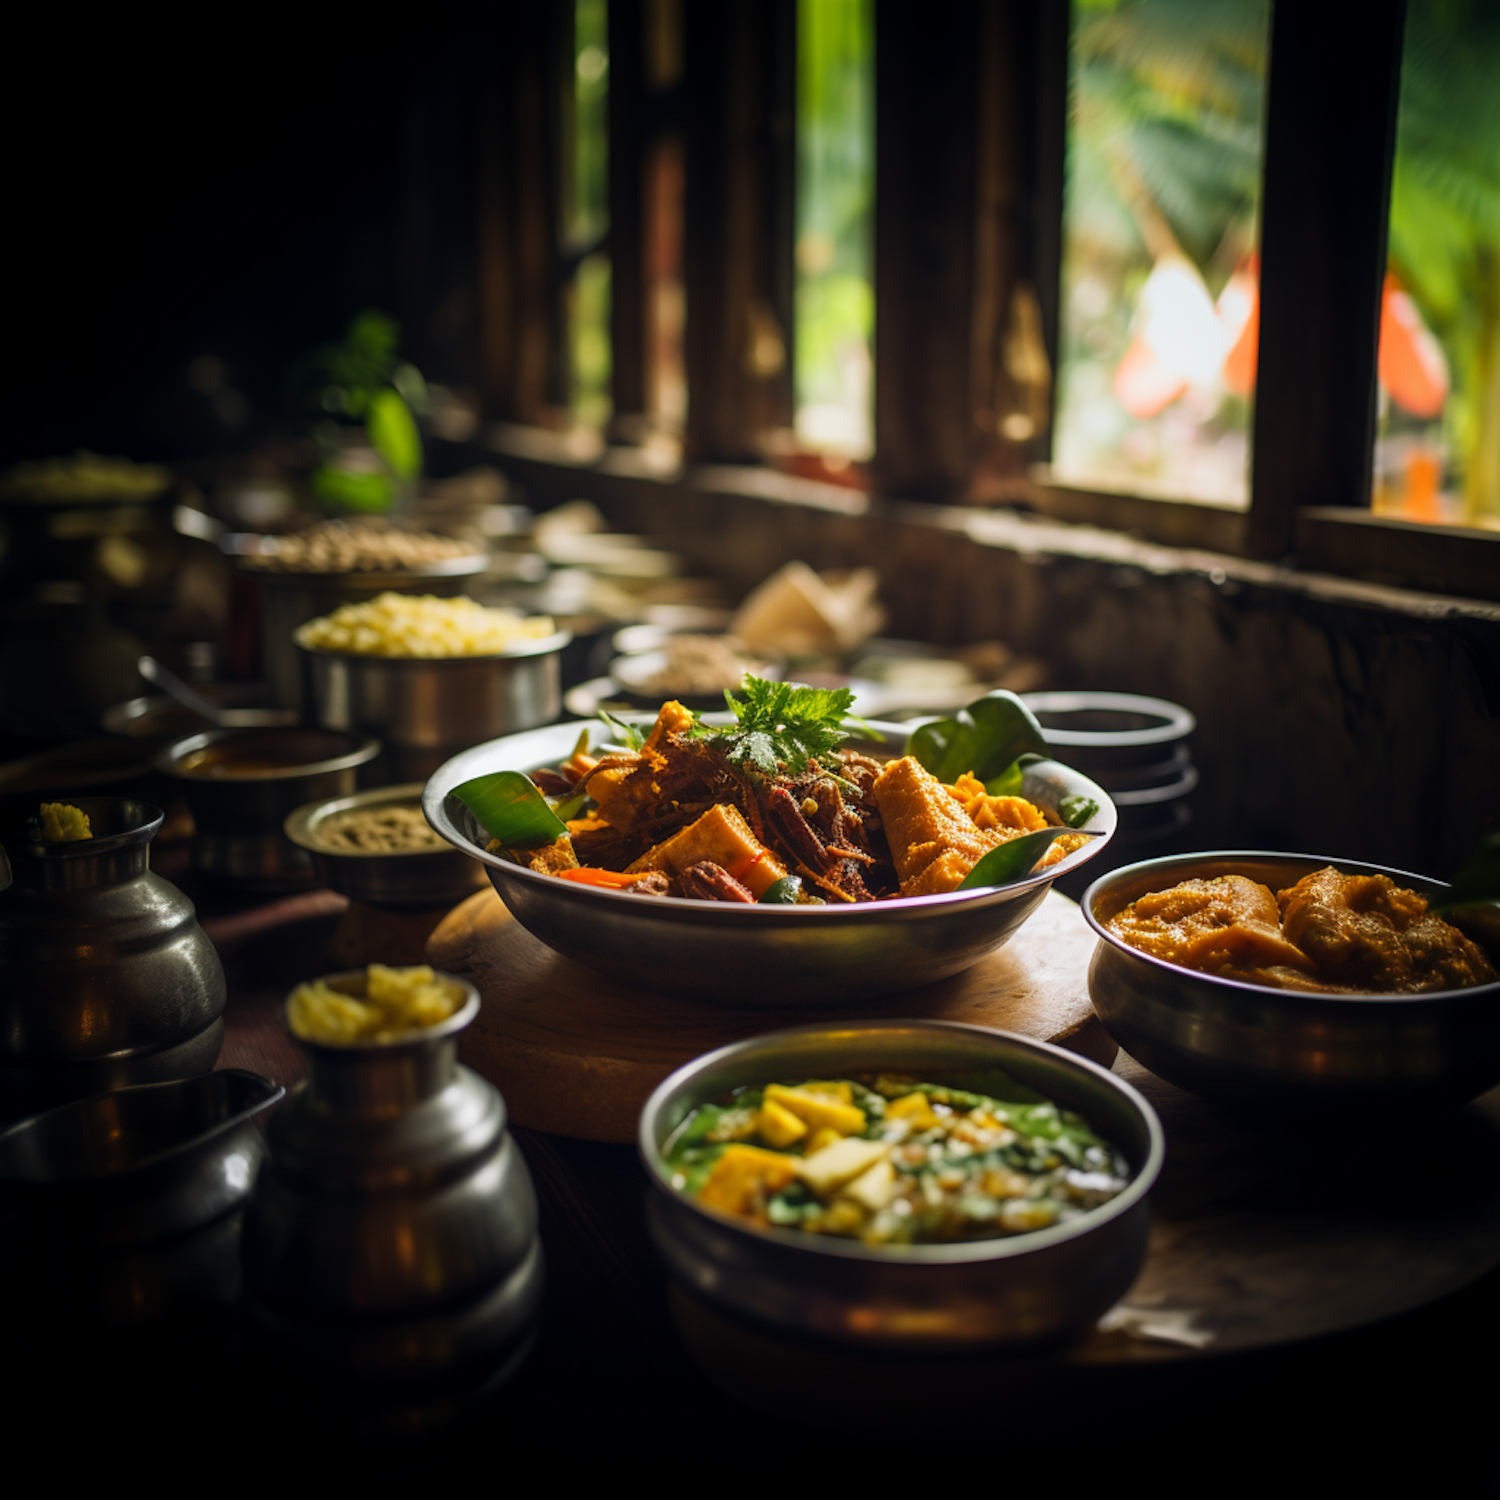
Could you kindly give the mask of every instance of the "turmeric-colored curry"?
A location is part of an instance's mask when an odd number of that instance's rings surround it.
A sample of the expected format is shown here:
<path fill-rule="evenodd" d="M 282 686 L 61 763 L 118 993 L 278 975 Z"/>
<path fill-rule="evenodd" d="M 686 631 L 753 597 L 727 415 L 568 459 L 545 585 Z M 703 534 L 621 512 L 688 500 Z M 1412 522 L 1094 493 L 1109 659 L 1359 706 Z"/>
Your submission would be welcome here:
<path fill-rule="evenodd" d="M 1241 874 L 1191 880 L 1137 899 L 1104 924 L 1129 946 L 1170 963 L 1240 981 L 1286 989 L 1340 993 L 1421 993 L 1488 983 L 1500 976 L 1484 951 L 1458 929 L 1429 911 L 1426 899 L 1381 875 L 1346 875 L 1331 866 L 1309 874 L 1279 894 Z"/>

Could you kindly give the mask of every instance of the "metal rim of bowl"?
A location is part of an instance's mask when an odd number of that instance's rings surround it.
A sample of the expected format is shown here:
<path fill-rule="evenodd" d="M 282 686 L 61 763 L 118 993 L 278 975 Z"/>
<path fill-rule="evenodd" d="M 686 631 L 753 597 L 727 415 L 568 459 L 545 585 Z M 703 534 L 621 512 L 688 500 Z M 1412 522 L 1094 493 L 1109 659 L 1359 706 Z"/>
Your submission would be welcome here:
<path fill-rule="evenodd" d="M 311 657 L 323 657 L 351 663 L 375 663 L 385 667 L 404 668 L 420 667 L 446 669 L 479 662 L 504 661 L 560 652 L 573 640 L 572 632 L 561 628 L 549 636 L 520 642 L 505 651 L 444 656 L 404 656 L 331 650 L 307 645 L 299 638 L 303 626 L 293 634 L 293 642 L 297 649 Z"/>
<path fill-rule="evenodd" d="M 433 969 L 433 978 L 457 986 L 463 991 L 463 1000 L 455 1011 L 441 1022 L 384 1038 L 372 1038 L 343 1043 L 330 1042 L 303 1036 L 292 1027 L 290 1015 L 291 993 L 282 1004 L 282 1013 L 288 1032 L 299 1046 L 344 1058 L 359 1051 L 389 1052 L 406 1047 L 416 1047 L 453 1036 L 471 1023 L 479 1013 L 481 1002 L 479 991 L 471 982 L 449 972 Z M 305 984 L 324 983 L 335 989 L 358 984 L 359 990 L 341 990 L 355 998 L 361 997 L 368 982 L 368 968 L 323 974 L 301 982 Z M 424 967 L 419 965 L 391 965 L 397 968 Z"/>
<path fill-rule="evenodd" d="M 335 735 L 356 745 L 342 754 L 281 769 L 261 771 L 228 777 L 213 777 L 182 770 L 178 763 L 192 751 L 208 748 L 231 736 L 296 733 L 308 726 L 290 726 L 211 729 L 177 739 L 162 749 L 152 761 L 156 769 L 179 780 L 217 785 L 293 779 L 359 768 L 380 755 L 383 742 L 376 736 L 364 736 L 339 730 L 315 728 L 306 731 L 322 735 Z"/>
<path fill-rule="evenodd" d="M 1152 697 L 1116 693 L 1059 691 L 1023 694 L 1024 703 L 1039 719 L 1044 714 L 1116 712 L 1162 719 L 1161 725 L 1121 730 L 1083 730 L 1043 725 L 1043 732 L 1049 746 L 1098 749 L 1172 743 L 1194 733 L 1197 721 L 1190 711 L 1180 705 Z"/>
<path fill-rule="evenodd" d="M 720 1228 L 727 1229 L 753 1243 L 770 1242 L 790 1252 L 864 1262 L 943 1266 L 1017 1258 L 1084 1236 L 1103 1223 L 1126 1214 L 1151 1192 L 1165 1158 L 1165 1133 L 1153 1107 L 1130 1083 L 1090 1060 L 1060 1047 L 996 1028 L 935 1019 L 911 1018 L 864 1023 L 853 1029 L 853 1037 L 872 1032 L 929 1031 L 1002 1041 L 1024 1052 L 1037 1053 L 1070 1067 L 1111 1091 L 1134 1111 L 1144 1129 L 1148 1148 L 1123 1191 L 1110 1200 L 1063 1223 L 1013 1236 L 953 1242 L 882 1246 L 774 1227 L 757 1227 L 706 1206 L 672 1187 L 654 1130 L 659 1114 L 682 1087 L 710 1074 L 739 1053 L 770 1048 L 782 1040 L 837 1030 L 824 1022 L 765 1033 L 725 1045 L 678 1068 L 650 1094 L 640 1114 L 636 1146 L 653 1186 Z"/>
<path fill-rule="evenodd" d="M 487 571 L 490 561 L 487 553 L 469 553 L 436 561 L 418 568 L 327 571 L 323 570 L 296 570 L 255 564 L 242 556 L 235 559 L 236 569 L 257 579 L 287 585 L 345 584 L 376 589 L 409 590 L 410 586 L 428 578 L 444 578 L 479 575 Z"/>
<path fill-rule="evenodd" d="M 135 805 L 140 809 L 141 819 L 134 826 L 112 833 L 74 840 L 51 841 L 26 837 L 23 845 L 30 855 L 47 859 L 68 859 L 112 854 L 143 841 L 148 842 L 158 833 L 164 822 L 164 810 L 152 803 L 134 798 L 81 796 L 70 799 L 69 804 L 87 812 L 83 804 L 113 803 Z"/>
<path fill-rule="evenodd" d="M 1298 990 L 1258 984 L 1176 964 L 1138 950 L 1107 929 L 1095 914 L 1096 903 L 1113 888 L 1130 882 L 1149 871 L 1158 870 L 1173 877 L 1138 893 L 1144 896 L 1200 876 L 1192 872 L 1207 862 L 1266 861 L 1297 867 L 1308 873 L 1331 866 L 1344 874 L 1383 875 L 1423 894 L 1436 894 L 1449 888 L 1446 883 L 1414 873 L 1361 861 L 1275 851 L 1233 850 L 1163 856 L 1126 865 L 1103 874 L 1087 887 L 1079 903 L 1085 919 L 1098 940 L 1122 956 L 1168 975 L 1189 977 L 1231 990 L 1283 999 L 1294 996 L 1299 1004 L 1345 1006 L 1354 1003 L 1406 1004 L 1472 995 L 1484 985 L 1414 993 L 1353 992 Z M 1235 870 L 1219 870 L 1218 874 L 1243 873 Z"/>
<path fill-rule="evenodd" d="M 424 782 L 412 782 L 366 790 L 343 796 L 319 799 L 305 803 L 292 811 L 283 822 L 283 831 L 290 841 L 312 853 L 329 859 L 359 861 L 382 859 L 406 859 L 463 854 L 447 842 L 436 848 L 369 851 L 332 849 L 316 840 L 316 829 L 321 823 L 342 812 L 394 803 L 410 803 L 420 811 Z"/>
<path fill-rule="evenodd" d="M 741 904 L 676 897 L 670 901 L 673 911 L 758 913 L 756 920 L 770 922 L 857 922 L 870 920 L 869 912 L 880 912 L 885 918 L 915 915 L 940 905 L 948 909 L 1006 903 L 1052 882 L 1098 852 L 1117 832 L 1117 814 L 1111 795 L 1090 778 L 1060 762 L 1045 759 L 1027 768 L 1036 775 L 1053 765 L 1079 781 L 1096 802 L 1106 827 L 1083 847 L 1048 868 L 1001 887 L 986 887 L 911 897 L 894 896 L 871 902 L 817 905 Z M 530 882 L 542 882 L 570 900 L 625 902 L 637 907 L 642 898 L 625 892 L 558 879 L 500 858 L 466 836 L 447 807 L 453 787 L 473 778 L 450 770 L 507 742 L 565 732 L 572 740 L 595 720 L 545 726 L 477 745 L 444 763 L 426 783 L 421 804 L 428 823 L 456 848 L 507 876 Z M 903 745 L 915 726 L 878 720 L 866 722 L 878 733 Z M 710 722 L 734 722 L 729 714 L 703 716 Z M 493 770 L 528 769 L 522 764 L 489 767 Z"/>
<path fill-rule="evenodd" d="M 148 726 L 154 715 L 178 713 L 194 717 L 191 711 L 167 694 L 148 694 L 117 702 L 102 710 L 100 722 L 107 734 L 125 738 L 153 738 L 172 731 L 156 731 Z M 277 708 L 263 701 L 263 690 L 259 684 L 243 684 L 243 691 L 225 693 L 224 689 L 232 684 L 197 684 L 197 689 L 212 701 L 217 701 L 221 713 L 229 715 L 275 715 L 288 726 L 296 723 L 294 711 Z M 231 724 L 225 727 L 260 727 L 249 723 Z M 266 727 L 274 727 L 268 718 Z"/>
<path fill-rule="evenodd" d="M 140 1098 L 192 1091 L 212 1087 L 243 1086 L 252 1090 L 252 1096 L 235 1113 L 210 1123 L 185 1140 L 131 1160 L 124 1165 L 68 1175 L 30 1176 L 0 1173 L 0 1181 L 76 1185 L 115 1183 L 149 1171 L 160 1163 L 233 1130 L 285 1097 L 286 1087 L 265 1076 L 245 1069 L 225 1068 L 185 1077 L 124 1086 L 64 1103 L 0 1128 L 0 1148 L 67 1116 L 82 1118 L 98 1110 L 104 1102 L 122 1096 Z"/>
<path fill-rule="evenodd" d="M 0 797 L 37 796 L 38 800 L 52 800 L 52 793 L 64 789 L 108 786 L 137 779 L 151 771 L 153 758 L 149 746 L 140 746 L 131 737 L 107 734 L 0 762 Z"/>

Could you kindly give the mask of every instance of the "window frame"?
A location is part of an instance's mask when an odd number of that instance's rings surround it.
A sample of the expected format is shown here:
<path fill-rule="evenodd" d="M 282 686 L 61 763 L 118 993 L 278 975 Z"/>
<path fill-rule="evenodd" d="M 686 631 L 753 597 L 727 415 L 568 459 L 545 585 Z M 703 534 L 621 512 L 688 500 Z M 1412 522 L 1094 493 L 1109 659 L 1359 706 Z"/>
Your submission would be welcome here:
<path fill-rule="evenodd" d="M 1056 482 L 1046 464 L 1048 438 L 1027 446 L 1000 441 L 993 418 L 1003 317 L 1020 282 L 1034 283 L 1056 376 L 1069 28 L 1068 0 L 927 0 L 876 0 L 875 457 L 867 471 L 873 492 L 889 498 L 1014 507 L 1175 545 L 1479 599 L 1500 599 L 1500 532 L 1413 523 L 1372 513 L 1377 347 L 1406 0 L 1369 0 L 1356 28 L 1328 28 L 1318 6 L 1272 5 L 1262 211 L 1260 348 L 1248 508 L 1093 491 Z M 755 378 L 738 347 L 752 301 L 774 308 L 790 338 L 795 0 L 727 0 L 708 8 L 664 0 L 610 0 L 611 253 L 615 258 L 615 439 L 642 430 L 642 325 L 640 259 L 645 33 L 652 26 L 680 24 L 687 66 L 680 102 L 687 152 L 688 399 L 685 462 L 760 464 L 767 429 L 790 426 L 791 370 Z M 521 400 L 493 379 L 485 384 L 485 416 L 551 426 L 543 400 Z M 536 270 L 514 287 L 513 328 L 538 319 Z"/>

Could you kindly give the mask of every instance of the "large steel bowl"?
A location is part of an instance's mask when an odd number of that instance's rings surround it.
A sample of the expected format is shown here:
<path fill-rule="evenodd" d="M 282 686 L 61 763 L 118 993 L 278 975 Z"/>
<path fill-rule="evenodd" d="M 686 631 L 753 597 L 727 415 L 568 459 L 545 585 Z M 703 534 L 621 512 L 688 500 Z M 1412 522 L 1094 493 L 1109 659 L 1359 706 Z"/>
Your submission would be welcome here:
<path fill-rule="evenodd" d="M 378 734 L 384 743 L 387 763 L 379 780 L 424 780 L 457 751 L 480 741 L 549 723 L 561 713 L 561 654 L 572 638 L 565 629 L 538 640 L 520 641 L 504 653 L 440 658 L 385 657 L 314 649 L 298 643 L 311 719 L 324 728 Z"/>
<path fill-rule="evenodd" d="M 1005 1032 L 957 1023 L 913 1020 L 840 1027 L 808 1026 L 766 1034 L 708 1053 L 668 1077 L 646 1102 L 640 1120 L 639 1147 L 649 1181 L 648 1218 L 653 1239 L 672 1273 L 712 1306 L 778 1331 L 859 1346 L 919 1350 L 1038 1347 L 1083 1333 L 1125 1294 L 1139 1272 L 1147 1249 L 1148 1195 L 1162 1165 L 1165 1138 L 1153 1109 L 1133 1088 L 1101 1067 L 1060 1048 Z M 871 1247 L 859 1242 L 785 1229 L 758 1229 L 698 1203 L 673 1188 L 661 1146 L 693 1109 L 744 1085 L 888 1070 L 961 1086 L 965 1076 L 996 1067 L 1081 1116 L 1126 1157 L 1133 1175 L 1122 1194 L 1074 1220 L 1028 1234 L 962 1243 Z"/>
<path fill-rule="evenodd" d="M 1089 970 L 1089 994 L 1102 1023 L 1122 1048 L 1153 1073 L 1189 1091 L 1224 1104 L 1290 1110 L 1362 1109 L 1462 1103 L 1500 1083 L 1500 983 L 1424 994 L 1321 994 L 1271 988 L 1187 969 L 1138 952 L 1105 928 L 1104 923 L 1138 897 L 1193 879 L 1242 874 L 1280 892 L 1313 871 L 1333 865 L 1346 874 L 1384 874 L 1401 886 L 1432 896 L 1447 888 L 1440 882 L 1392 868 L 1301 854 L 1228 851 L 1160 858 L 1127 866 L 1097 879 L 1083 896 L 1083 913 L 1099 939 Z"/>
<path fill-rule="evenodd" d="M 487 836 L 452 789 L 476 777 L 505 769 L 532 770 L 564 761 L 585 725 L 576 722 L 554 725 L 476 747 L 447 762 L 428 780 L 422 802 L 428 821 L 453 844 L 483 862 L 501 899 L 528 931 L 561 954 L 630 985 L 719 1004 L 768 1007 L 854 1005 L 878 995 L 934 982 L 970 967 L 1006 941 L 1043 900 L 1054 879 L 1096 854 L 1115 829 L 1115 810 L 1106 793 L 1090 780 L 1052 760 L 1027 766 L 1021 795 L 1051 812 L 1071 794 L 1094 798 L 1100 810 L 1087 826 L 1101 835 L 1054 866 L 1010 886 L 843 905 L 785 906 L 645 897 L 593 887 L 530 871 L 486 851 Z M 877 722 L 871 726 L 880 739 L 860 747 L 881 756 L 902 754 L 910 726 Z M 611 736 L 603 724 L 588 726 L 594 744 Z"/>

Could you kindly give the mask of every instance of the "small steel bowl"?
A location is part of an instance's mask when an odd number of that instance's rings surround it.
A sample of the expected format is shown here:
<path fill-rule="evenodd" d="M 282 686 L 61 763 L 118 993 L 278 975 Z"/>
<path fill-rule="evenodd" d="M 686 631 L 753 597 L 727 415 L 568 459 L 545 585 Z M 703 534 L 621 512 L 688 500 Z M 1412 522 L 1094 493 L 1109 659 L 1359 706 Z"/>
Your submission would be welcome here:
<path fill-rule="evenodd" d="M 0 1327 L 10 1349 L 18 1354 L 29 1344 L 42 1354 L 78 1336 L 174 1327 L 189 1340 L 210 1339 L 240 1295 L 240 1214 L 266 1153 L 255 1117 L 282 1097 L 284 1088 L 250 1072 L 225 1070 L 188 1078 L 121 1088 L 48 1110 L 0 1133 Z"/>
<path fill-rule="evenodd" d="M 371 763 L 380 752 L 379 739 L 306 726 L 208 730 L 176 741 L 160 750 L 154 765 L 182 789 L 194 821 L 192 860 L 200 871 L 222 881 L 253 890 L 280 890 L 312 887 L 318 882 L 308 851 L 290 842 L 282 831 L 285 820 L 296 808 L 311 800 L 353 794 L 359 769 Z M 235 775 L 215 775 L 194 764 L 204 754 L 240 755 L 252 768 Z"/>
<path fill-rule="evenodd" d="M 487 852 L 487 836 L 452 789 L 475 777 L 505 769 L 532 770 L 565 760 L 585 726 L 595 742 L 611 736 L 605 725 L 558 724 L 476 747 L 446 763 L 428 780 L 422 802 L 427 819 L 447 840 L 485 865 L 491 881 L 513 915 L 537 938 L 565 956 L 629 985 L 725 1005 L 782 1008 L 857 1004 L 875 995 L 928 984 L 969 968 L 1009 939 L 1044 898 L 1054 880 L 1099 852 L 1115 829 L 1115 807 L 1095 783 L 1055 761 L 1039 761 L 1026 767 L 1021 795 L 1054 814 L 1065 796 L 1090 796 L 1100 808 L 1087 827 L 1101 835 L 1055 865 L 1010 886 L 862 903 L 788 906 L 641 897 L 541 875 Z M 877 756 L 901 755 L 911 726 L 876 722 L 870 726 L 881 739 L 861 746 Z"/>
<path fill-rule="evenodd" d="M 15 1234 L 86 1243 L 91 1250 L 120 1248 L 174 1236 L 204 1224 L 246 1199 L 265 1151 L 253 1117 L 283 1097 L 284 1088 L 258 1075 L 238 1070 L 221 1070 L 183 1079 L 122 1088 L 56 1107 L 0 1131 L 0 1204 L 7 1227 Z"/>
<path fill-rule="evenodd" d="M 312 649 L 298 643 L 309 715 L 313 722 L 330 729 L 376 733 L 385 741 L 389 780 L 425 779 L 455 752 L 478 741 L 549 723 L 561 714 L 561 653 L 572 639 L 568 631 L 558 631 L 547 638 L 521 642 L 509 651 L 490 655 L 431 658 L 386 657 Z"/>
<path fill-rule="evenodd" d="M 712 1306 L 781 1332 L 852 1345 L 928 1352 L 1003 1347 L 1016 1351 L 1056 1344 L 1084 1332 L 1126 1293 L 1142 1266 L 1147 1249 L 1148 1195 L 1163 1163 L 1164 1135 L 1152 1107 L 1126 1082 L 1075 1054 L 1007 1032 L 952 1022 L 909 1020 L 840 1027 L 810 1026 L 770 1033 L 721 1048 L 676 1071 L 650 1096 L 640 1117 L 639 1148 L 649 1181 L 648 1222 L 654 1240 L 670 1271 Z M 789 1230 L 755 1228 L 703 1205 L 673 1188 L 661 1147 L 692 1110 L 743 1085 L 891 1070 L 958 1085 L 968 1075 L 997 1068 L 1081 1116 L 1127 1158 L 1133 1176 L 1120 1195 L 1072 1221 L 1028 1234 L 972 1242 L 873 1247 L 854 1241 Z"/>
<path fill-rule="evenodd" d="M 286 837 L 309 854 L 318 877 L 326 886 L 353 899 L 389 907 L 430 908 L 450 906 L 487 884 L 484 866 L 449 844 L 429 850 L 358 852 L 330 847 L 321 836 L 330 819 L 345 812 L 405 805 L 420 810 L 423 783 L 415 782 L 306 803 L 287 816 L 283 826 Z"/>
<path fill-rule="evenodd" d="M 1463 1103 L 1500 1083 L 1500 983 L 1422 994 L 1319 994 L 1260 986 L 1180 967 L 1133 949 L 1103 926 L 1131 901 L 1190 879 L 1242 874 L 1278 891 L 1331 864 L 1346 874 L 1380 874 L 1429 897 L 1446 890 L 1443 883 L 1392 868 L 1301 854 L 1226 851 L 1160 858 L 1123 867 L 1096 880 L 1082 898 L 1083 913 L 1099 939 L 1087 976 L 1091 1001 L 1104 1026 L 1123 1049 L 1155 1074 L 1193 1093 L 1224 1104 L 1295 1111 L 1355 1110 Z"/>

